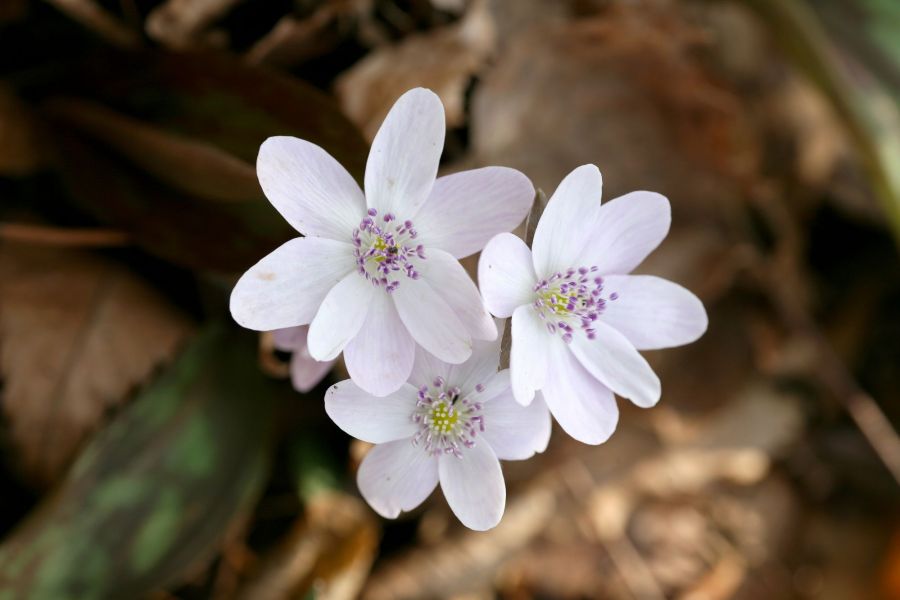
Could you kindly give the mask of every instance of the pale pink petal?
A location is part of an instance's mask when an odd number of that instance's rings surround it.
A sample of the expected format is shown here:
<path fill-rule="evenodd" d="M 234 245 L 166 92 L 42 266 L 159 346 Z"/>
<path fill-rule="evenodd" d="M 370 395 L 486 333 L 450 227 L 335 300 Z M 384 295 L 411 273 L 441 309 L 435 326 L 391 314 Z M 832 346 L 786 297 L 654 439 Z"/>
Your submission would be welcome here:
<path fill-rule="evenodd" d="M 542 387 L 547 376 L 547 359 L 550 345 L 562 342 L 550 334 L 534 309 L 531 305 L 518 307 L 512 315 L 512 337 L 510 359 L 511 385 L 515 399 L 522 405 L 527 405 L 532 401 L 535 391 Z"/>
<path fill-rule="evenodd" d="M 330 387 L 325 395 L 325 408 L 328 415 L 339 428 L 353 437 L 370 443 L 379 444 L 401 439 L 410 444 L 410 438 L 417 432 L 418 426 L 411 418 L 416 406 L 416 389 L 409 385 L 404 385 L 394 393 L 381 397 L 376 397 L 362 389 L 351 380 L 345 380 Z"/>
<path fill-rule="evenodd" d="M 278 329 L 272 332 L 272 336 L 273 344 L 278 351 L 291 352 L 295 350 L 306 348 L 308 331 L 308 325 Z"/>
<path fill-rule="evenodd" d="M 342 278 L 355 269 L 352 244 L 317 238 L 296 238 L 285 243 L 250 268 L 239 280 L 232 291 L 230 299 L 230 310 L 235 321 L 243 327 L 259 331 L 266 331 L 306 324 L 312 320 L 325 296 Z"/>
<path fill-rule="evenodd" d="M 660 349 L 688 344 L 698 339 L 707 330 L 708 318 L 702 302 L 691 292 L 678 284 L 657 277 L 646 275 L 612 275 L 604 277 L 604 289 L 617 294 L 617 300 L 607 302 L 600 319 L 618 330 L 639 350 Z"/>
<path fill-rule="evenodd" d="M 592 324 L 597 336 L 592 341 L 578 331 L 568 346 L 570 350 L 587 371 L 616 393 L 642 407 L 650 407 L 658 402 L 661 392 L 660 381 L 650 366 L 623 334 L 603 322 L 597 321 Z"/>
<path fill-rule="evenodd" d="M 424 385 L 431 385 L 434 380 L 439 377 L 449 382 L 449 376 L 453 365 L 440 360 L 421 346 L 417 346 L 415 354 L 415 360 L 409 382 L 417 388 L 419 388 Z"/>
<path fill-rule="evenodd" d="M 365 197 L 352 176 L 332 157 L 320 147 L 304 140 L 291 137 L 269 137 L 261 146 L 257 160 L 257 174 L 265 195 L 282 216 L 297 230 L 307 236 L 325 237 L 341 241 L 349 241 L 353 230 L 365 215 L 366 207 Z"/>
<path fill-rule="evenodd" d="M 457 259 L 445 251 L 434 248 L 427 248 L 427 259 L 421 262 L 419 267 L 423 277 L 430 287 L 438 291 L 444 300 L 450 305 L 473 339 L 482 340 L 494 340 L 497 336 L 497 330 L 493 319 L 487 311 L 477 287 Z"/>
<path fill-rule="evenodd" d="M 529 304 L 534 300 L 534 285 L 538 282 L 532 263 L 531 251 L 521 239 L 509 233 L 504 233 L 496 236 L 488 242 L 481 254 L 478 267 L 479 286 L 488 310 L 497 317 L 508 318 L 518 306 Z"/>
<path fill-rule="evenodd" d="M 589 266 L 584 263 L 583 251 L 590 237 L 596 234 L 597 215 L 600 211 L 602 190 L 602 179 L 599 169 L 594 165 L 588 164 L 577 168 L 564 178 L 548 203 L 538 223 L 532 245 L 535 272 L 542 278 L 546 278 L 556 272 L 572 267 Z"/>
<path fill-rule="evenodd" d="M 578 441 L 593 445 L 605 442 L 615 430 L 618 419 L 618 409 L 612 392 L 589 373 L 563 345 L 555 345 L 550 353 L 550 365 L 546 382 L 540 393 L 551 413 L 565 432 Z"/>
<path fill-rule="evenodd" d="M 421 446 L 414 446 L 408 438 L 378 445 L 371 449 L 360 465 L 357 475 L 357 482 L 361 493 L 364 498 L 377 513 L 386 518 L 396 518 L 401 511 L 409 511 L 421 504 L 431 493 L 438 484 L 438 461 L 423 450 Z"/>
<path fill-rule="evenodd" d="M 547 407 L 540 397 L 536 398 L 527 406 L 522 406 L 513 399 L 511 390 L 507 389 L 505 392 L 485 402 L 482 413 L 485 421 L 485 430 L 479 437 L 487 441 L 500 460 L 523 460 L 545 450 L 549 442 L 551 431 L 551 418 Z"/>
<path fill-rule="evenodd" d="M 323 300 L 310 326 L 308 337 L 308 347 L 311 356 L 317 360 L 325 361 L 335 359 L 351 339 L 356 336 L 365 321 L 374 294 L 385 292 L 372 286 L 370 282 L 355 271 L 345 276 L 341 281 L 330 290 Z"/>
<path fill-rule="evenodd" d="M 584 251 L 585 256 L 590 265 L 598 266 L 601 274 L 622 274 L 629 273 L 641 263 L 647 255 L 655 249 L 667 235 L 671 221 L 671 210 L 668 200 L 660 194 L 644 191 L 636 191 L 611 200 L 603 205 L 591 239 Z"/>
<path fill-rule="evenodd" d="M 438 358 L 446 362 L 457 364 L 467 360 L 471 354 L 472 344 L 470 335 L 452 307 L 424 279 L 416 280 L 405 278 L 392 294 L 401 320 L 407 328 L 415 341 Z"/>
<path fill-rule="evenodd" d="M 314 360 L 308 353 L 308 349 L 296 350 L 291 358 L 290 367 L 291 379 L 293 387 L 299 392 L 306 393 L 310 391 L 330 372 L 334 365 L 334 361 L 327 361 L 321 362 Z"/>
<path fill-rule="evenodd" d="M 471 393 L 479 383 L 486 388 L 479 395 L 479 399 L 486 399 L 498 394 L 502 390 L 505 380 L 505 388 L 509 387 L 508 371 L 503 378 L 498 378 L 498 372 L 502 334 L 504 326 L 503 322 L 499 320 L 498 335 L 494 341 L 474 341 L 472 355 L 469 360 L 461 364 L 452 366 L 448 380 L 461 389 L 464 393 Z"/>
<path fill-rule="evenodd" d="M 365 192 L 368 206 L 376 209 L 382 214 L 390 213 L 402 220 L 412 218 L 427 199 L 434 184 L 445 137 L 445 120 L 443 106 L 437 95 L 428 89 L 417 88 L 407 92 L 400 97 L 387 115 L 372 144 L 365 172 Z"/>
<path fill-rule="evenodd" d="M 496 527 L 504 513 L 506 494 L 505 484 L 499 461 L 488 444 L 480 444 L 476 442 L 475 447 L 462 449 L 462 457 L 445 454 L 438 459 L 441 488 L 451 509 L 464 526 L 474 530 L 483 531 Z"/>
<path fill-rule="evenodd" d="M 371 299 L 371 305 L 365 322 L 357 335 L 344 347 L 344 359 L 351 378 L 363 389 L 377 396 L 384 396 L 396 390 L 409 378 L 414 361 L 416 344 L 400 319 L 390 295 L 379 288 Z"/>
<path fill-rule="evenodd" d="M 512 230 L 523 221 L 532 204 L 535 192 L 530 180 L 523 174 L 513 169 L 504 167 L 486 167 L 453 174 L 438 178 L 430 195 L 414 219 L 414 224 L 423 243 L 429 248 L 437 247 L 448 252 L 457 258 L 463 258 L 481 250 L 494 235 Z"/>

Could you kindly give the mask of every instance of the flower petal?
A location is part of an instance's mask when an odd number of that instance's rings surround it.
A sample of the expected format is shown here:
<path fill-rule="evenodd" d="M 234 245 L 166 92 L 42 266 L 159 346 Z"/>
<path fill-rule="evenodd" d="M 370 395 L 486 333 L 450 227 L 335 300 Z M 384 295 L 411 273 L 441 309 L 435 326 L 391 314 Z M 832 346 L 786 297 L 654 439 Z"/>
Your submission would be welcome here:
<path fill-rule="evenodd" d="M 482 340 L 494 340 L 497 336 L 497 330 L 493 319 L 487 311 L 477 287 L 459 261 L 447 252 L 434 248 L 427 248 L 427 259 L 420 263 L 420 269 L 427 284 L 440 293 L 441 297 L 450 305 L 472 338 Z"/>
<path fill-rule="evenodd" d="M 502 378 L 498 379 L 498 371 L 500 356 L 500 347 L 504 325 L 502 321 L 498 329 L 500 333 L 494 341 L 473 340 L 473 349 L 472 356 L 464 363 L 452 366 L 448 380 L 460 388 L 463 393 L 471 393 L 479 383 L 486 388 L 478 395 L 482 399 L 489 399 L 509 387 L 508 370 Z"/>
<path fill-rule="evenodd" d="M 488 310 L 496 316 L 506 318 L 512 315 L 513 311 L 519 306 L 532 303 L 534 295 L 533 288 L 537 281 L 537 277 L 534 271 L 531 252 L 521 239 L 509 233 L 502 233 L 491 239 L 482 252 L 479 260 L 478 271 L 479 286 Z"/>
<path fill-rule="evenodd" d="M 414 280 L 405 277 L 392 293 L 399 316 L 416 342 L 443 361 L 455 364 L 463 362 L 471 355 L 472 343 L 470 335 L 454 310 L 424 279 Z"/>
<path fill-rule="evenodd" d="M 549 347 L 560 340 L 554 340 L 533 308 L 529 305 L 517 307 L 512 317 L 512 338 L 510 360 L 511 386 L 515 398 L 521 405 L 527 405 L 532 401 L 535 391 L 543 386 L 547 376 L 547 359 Z"/>
<path fill-rule="evenodd" d="M 505 392 L 484 403 L 483 413 L 485 424 L 485 430 L 481 435 L 491 446 L 498 458 L 502 460 L 523 460 L 543 451 L 547 448 L 551 432 L 551 419 L 547 406 L 539 396 L 529 405 L 524 407 L 517 403 L 508 388 Z"/>
<path fill-rule="evenodd" d="M 445 250 L 457 258 L 462 258 L 481 250 L 494 235 L 512 230 L 523 221 L 532 204 L 535 192 L 530 180 L 523 174 L 513 169 L 504 167 L 487 167 L 479 169 L 465 171 L 438 178 L 430 195 L 414 219 L 414 224 L 424 244 L 429 248 L 435 247 Z"/>
<path fill-rule="evenodd" d="M 502 472 L 499 461 L 488 444 L 476 443 L 473 448 L 465 448 L 461 458 L 453 455 L 442 455 L 438 460 L 438 469 L 442 490 L 453 512 L 466 527 L 481 532 L 495 527 L 502 517 L 505 508 L 506 490 Z"/>
<path fill-rule="evenodd" d="M 550 366 L 546 382 L 539 396 L 543 398 L 548 408 L 563 430 L 576 440 L 588 444 L 595 445 L 605 442 L 615 430 L 618 419 L 618 409 L 612 392 L 589 373 L 563 345 L 555 345 L 550 354 Z"/>
<path fill-rule="evenodd" d="M 308 355 L 308 351 L 305 347 L 304 349 L 295 351 L 291 358 L 290 369 L 292 384 L 295 390 L 302 393 L 306 393 L 310 391 L 330 372 L 334 365 L 334 361 L 317 361 Z"/>
<path fill-rule="evenodd" d="M 445 137 L 445 120 L 443 106 L 437 95 L 428 89 L 417 88 L 404 93 L 392 107 L 373 140 L 365 172 L 365 188 L 367 204 L 382 213 L 391 213 L 402 219 L 411 219 L 425 202 L 434 184 Z"/>
<path fill-rule="evenodd" d="M 277 350 L 288 352 L 306 348 L 308 331 L 308 325 L 302 325 L 300 326 L 278 329 L 272 332 L 272 338 L 273 344 Z"/>
<path fill-rule="evenodd" d="M 691 292 L 678 284 L 654 276 L 642 275 L 612 275 L 604 277 L 604 288 L 619 295 L 615 301 L 608 301 L 600 318 L 623 334 L 638 350 L 660 349 L 688 344 L 698 339 L 707 330 L 708 318 L 702 302 Z"/>
<path fill-rule="evenodd" d="M 265 195 L 282 216 L 297 230 L 307 236 L 325 237 L 340 241 L 349 241 L 351 234 L 365 215 L 366 208 L 365 197 L 354 179 L 338 162 L 319 146 L 301 139 L 285 136 L 269 137 L 261 146 L 257 160 L 257 174 Z"/>
<path fill-rule="evenodd" d="M 591 265 L 597 265 L 601 274 L 624 274 L 632 271 L 658 246 L 668 233 L 671 221 L 671 210 L 668 200 L 663 196 L 654 192 L 636 191 L 606 202 L 600 210 L 600 214 L 591 239 L 584 251 Z"/>
<path fill-rule="evenodd" d="M 438 461 L 424 451 L 422 447 L 414 446 L 409 438 L 378 445 L 371 449 L 360 465 L 357 475 L 357 481 L 361 494 L 376 512 L 386 518 L 396 518 L 401 511 L 409 511 L 421 504 L 431 493 L 438 483 Z"/>
<path fill-rule="evenodd" d="M 243 327 L 259 331 L 266 331 L 306 324 L 312 320 L 325 296 L 341 279 L 356 268 L 352 244 L 317 238 L 296 238 L 285 243 L 254 265 L 239 279 L 230 296 L 230 310 L 235 321 Z"/>
<path fill-rule="evenodd" d="M 579 332 L 568 346 L 574 355 L 587 371 L 616 393 L 642 407 L 650 407 L 658 402 L 661 392 L 660 381 L 648 363 L 637 351 L 625 336 L 612 327 L 600 321 L 594 321 L 596 339 L 590 340 Z"/>
<path fill-rule="evenodd" d="M 417 433 L 418 426 L 410 419 L 416 404 L 416 390 L 412 386 L 404 385 L 395 392 L 383 397 L 376 397 L 361 388 L 351 380 L 345 380 L 330 387 L 325 396 L 325 408 L 328 415 L 340 429 L 352 436 L 367 442 L 378 444 L 403 439 L 410 443 L 408 439 Z"/>
<path fill-rule="evenodd" d="M 418 345 L 416 348 L 415 359 L 412 372 L 409 378 L 409 382 L 418 389 L 424 385 L 431 385 L 435 378 L 440 377 L 449 382 L 449 377 L 452 367 L 454 366 L 439 359 L 422 347 Z"/>
<path fill-rule="evenodd" d="M 550 199 L 538 223 L 532 245 L 535 271 L 541 278 L 545 278 L 558 271 L 563 271 L 569 267 L 590 266 L 584 264 L 583 250 L 589 239 L 596 231 L 597 216 L 601 207 L 602 179 L 599 169 L 595 165 L 589 164 L 577 168 L 564 178 Z"/>
<path fill-rule="evenodd" d="M 323 300 L 310 326 L 308 337 L 308 347 L 311 356 L 317 360 L 325 361 L 335 359 L 351 339 L 356 336 L 365 321 L 374 293 L 383 293 L 355 271 L 345 276 L 341 281 L 330 290 Z"/>
<path fill-rule="evenodd" d="M 398 389 L 409 378 L 415 356 L 416 345 L 405 326 L 400 319 L 390 295 L 379 288 L 372 297 L 366 320 L 359 332 L 344 348 L 344 359 L 349 373 L 354 382 L 363 389 L 376 396 L 384 396 Z"/>

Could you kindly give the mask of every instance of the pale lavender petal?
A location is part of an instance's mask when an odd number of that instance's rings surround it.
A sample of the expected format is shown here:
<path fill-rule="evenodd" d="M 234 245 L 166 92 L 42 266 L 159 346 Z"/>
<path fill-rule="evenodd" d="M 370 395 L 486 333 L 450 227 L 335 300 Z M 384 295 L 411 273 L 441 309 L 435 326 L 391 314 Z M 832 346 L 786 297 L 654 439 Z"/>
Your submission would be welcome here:
<path fill-rule="evenodd" d="M 317 360 L 331 360 L 337 357 L 350 340 L 357 335 L 365 320 L 374 294 L 385 292 L 375 288 L 364 278 L 355 271 L 346 276 L 328 292 L 310 326 L 308 337 L 308 347 L 311 356 Z"/>
<path fill-rule="evenodd" d="M 288 352 L 292 352 L 299 349 L 305 349 L 307 344 L 308 325 L 278 329 L 272 332 L 272 338 L 275 348 L 281 351 Z"/>
<path fill-rule="evenodd" d="M 644 191 L 636 191 L 612 200 L 603 205 L 593 235 L 584 250 L 584 254 L 589 264 L 597 266 L 601 274 L 627 274 L 635 268 L 658 246 L 668 233 L 671 221 L 671 210 L 668 200 L 660 194 Z"/>
<path fill-rule="evenodd" d="M 588 164 L 577 168 L 564 178 L 549 201 L 537 226 L 532 246 L 535 272 L 542 278 L 548 277 L 554 273 L 572 267 L 589 266 L 593 263 L 585 264 L 584 248 L 590 237 L 596 235 L 598 213 L 600 212 L 602 189 L 602 179 L 599 169 L 594 165 Z"/>
<path fill-rule="evenodd" d="M 511 386 L 515 398 L 521 405 L 527 405 L 532 401 L 535 391 L 541 388 L 546 380 L 548 367 L 547 362 L 548 353 L 551 346 L 563 342 L 547 331 L 546 326 L 531 306 L 519 306 L 512 315 L 512 338 L 510 358 Z"/>
<path fill-rule="evenodd" d="M 325 395 L 325 408 L 328 415 L 339 428 L 353 437 L 372 443 L 379 444 L 401 439 L 410 444 L 409 438 L 415 434 L 418 428 L 411 418 L 415 408 L 417 390 L 409 385 L 404 385 L 394 393 L 381 397 L 373 396 L 358 386 L 351 380 L 345 380 L 330 387 Z"/>
<path fill-rule="evenodd" d="M 497 317 L 508 318 L 518 306 L 529 304 L 534 300 L 534 285 L 538 282 L 534 271 L 531 252 L 521 239 L 509 233 L 504 233 L 496 236 L 487 243 L 479 259 L 478 272 L 479 286 L 488 310 Z"/>
<path fill-rule="evenodd" d="M 506 490 L 502 472 L 499 461 L 488 444 L 480 444 L 476 443 L 475 447 L 464 449 L 461 458 L 453 455 L 442 455 L 439 459 L 439 472 L 441 488 L 451 509 L 464 526 L 474 530 L 483 531 L 496 527 L 502 517 L 505 508 Z"/>
<path fill-rule="evenodd" d="M 504 167 L 487 167 L 453 174 L 438 178 L 428 199 L 413 220 L 424 244 L 429 248 L 435 247 L 446 251 L 457 258 L 463 258 L 481 250 L 494 235 L 512 230 L 522 222 L 531 207 L 535 192 L 530 180 L 523 174 L 513 169 Z"/>
<path fill-rule="evenodd" d="M 493 319 L 487 311 L 477 287 L 457 259 L 447 252 L 434 248 L 427 248 L 427 259 L 421 262 L 420 269 L 426 282 L 441 295 L 444 300 L 450 305 L 473 339 L 480 340 L 494 340 L 497 336 L 497 330 Z"/>
<path fill-rule="evenodd" d="M 446 362 L 457 364 L 467 360 L 471 354 L 472 342 L 470 335 L 452 307 L 445 301 L 442 295 L 436 291 L 424 280 L 404 279 L 392 294 L 401 320 L 407 328 L 416 342 L 438 358 Z"/>
<path fill-rule="evenodd" d="M 307 349 L 303 348 L 294 352 L 291 358 L 290 367 L 291 379 L 293 387 L 299 392 L 306 393 L 310 391 L 330 372 L 336 361 L 317 361 L 310 356 Z"/>
<path fill-rule="evenodd" d="M 618 409 L 612 392 L 589 373 L 564 346 L 556 344 L 550 354 L 550 365 L 546 382 L 540 393 L 553 416 L 567 434 L 579 441 L 587 444 L 596 445 L 605 442 L 615 430 L 618 419 Z"/>
<path fill-rule="evenodd" d="M 540 397 L 535 398 L 529 406 L 523 406 L 516 402 L 510 389 L 484 403 L 483 415 L 485 420 L 485 430 L 480 437 L 487 441 L 500 460 L 523 460 L 543 451 L 547 448 L 551 432 L 551 418 L 547 407 Z"/>
<path fill-rule="evenodd" d="M 367 205 L 378 210 L 379 214 L 392 214 L 401 219 L 411 219 L 425 202 L 434 184 L 445 137 L 445 120 L 443 106 L 437 95 L 428 89 L 416 88 L 405 93 L 397 101 L 387 115 L 372 144 L 365 172 L 365 189 Z"/>
<path fill-rule="evenodd" d="M 351 378 L 363 389 L 377 396 L 384 396 L 398 389 L 409 378 L 414 361 L 416 344 L 400 319 L 390 295 L 379 288 L 371 299 L 371 305 L 365 322 L 358 333 L 344 348 L 344 359 Z"/>
<path fill-rule="evenodd" d="M 465 393 L 472 392 L 479 384 L 486 389 L 479 393 L 479 398 L 483 399 L 490 398 L 489 393 L 495 394 L 502 390 L 493 391 L 486 388 L 489 387 L 493 388 L 500 384 L 491 382 L 498 375 L 497 371 L 499 366 L 500 352 L 504 322 L 499 320 L 498 335 L 494 341 L 485 341 L 477 340 L 473 342 L 473 350 L 471 358 L 460 365 L 453 365 L 450 371 L 449 379 Z M 506 378 L 506 386 L 509 386 L 507 373 Z"/>
<path fill-rule="evenodd" d="M 365 215 L 366 208 L 365 197 L 354 179 L 338 162 L 319 146 L 298 138 L 279 136 L 269 138 L 261 145 L 257 161 L 257 174 L 265 195 L 273 205 L 292 226 L 304 235 L 329 238 L 341 241 L 349 241 L 352 231 Z"/>
<path fill-rule="evenodd" d="M 623 334 L 605 323 L 597 321 L 593 325 L 596 337 L 592 340 L 583 335 L 575 335 L 568 347 L 586 370 L 617 394 L 642 407 L 650 407 L 658 402 L 661 392 L 660 381 L 650 366 Z"/>
<path fill-rule="evenodd" d="M 422 347 L 417 345 L 415 355 L 415 359 L 412 371 L 409 380 L 411 384 L 418 388 L 424 385 L 430 385 L 435 379 L 439 377 L 445 381 L 450 381 L 450 375 L 451 369 L 455 366 L 439 359 Z"/>
<path fill-rule="evenodd" d="M 607 302 L 600 318 L 623 334 L 638 350 L 660 349 L 688 344 L 698 339 L 707 330 L 708 318 L 702 302 L 692 293 L 680 285 L 657 277 L 646 275 L 611 275 L 604 277 L 604 285 L 606 289 L 617 294 L 616 301 Z"/>
<path fill-rule="evenodd" d="M 344 277 L 355 269 L 352 244 L 317 238 L 297 238 L 287 242 L 259 261 L 240 278 L 231 293 L 230 308 L 234 320 L 243 327 L 259 331 L 267 331 L 310 323 L 328 292 Z"/>
<path fill-rule="evenodd" d="M 438 484 L 438 461 L 427 453 L 420 447 L 414 446 L 409 439 L 404 439 L 377 445 L 367 454 L 360 465 L 357 476 L 357 482 L 361 493 L 364 498 L 377 513 L 386 518 L 396 518 L 401 511 L 409 511 L 421 504 L 431 493 Z"/>

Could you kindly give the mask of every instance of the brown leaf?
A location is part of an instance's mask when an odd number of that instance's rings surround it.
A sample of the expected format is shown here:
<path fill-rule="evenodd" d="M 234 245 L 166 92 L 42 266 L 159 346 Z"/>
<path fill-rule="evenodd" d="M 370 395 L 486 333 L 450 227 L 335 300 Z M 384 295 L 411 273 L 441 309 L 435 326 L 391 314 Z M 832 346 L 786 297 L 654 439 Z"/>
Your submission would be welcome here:
<path fill-rule="evenodd" d="M 39 141 L 39 132 L 37 122 L 27 107 L 7 86 L 0 84 L 0 175 L 9 176 L 24 176 L 32 173 L 42 166 L 45 156 L 42 146 Z"/>
<path fill-rule="evenodd" d="M 54 481 L 67 466 L 84 437 L 98 425 L 106 410 L 118 404 L 161 363 L 170 357 L 192 329 L 188 320 L 149 286 L 117 264 L 80 252 L 2 243 L 0 251 L 0 369 L 4 383 L 2 401 L 13 443 L 18 451 L 23 472 L 34 484 L 45 485 Z"/>

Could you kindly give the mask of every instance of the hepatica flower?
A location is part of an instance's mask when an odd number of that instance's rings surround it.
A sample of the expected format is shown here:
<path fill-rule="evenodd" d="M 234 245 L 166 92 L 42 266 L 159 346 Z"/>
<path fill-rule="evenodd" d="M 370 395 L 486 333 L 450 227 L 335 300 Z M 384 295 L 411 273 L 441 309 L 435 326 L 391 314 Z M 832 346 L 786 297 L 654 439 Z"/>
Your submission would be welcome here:
<path fill-rule="evenodd" d="M 452 510 L 464 525 L 475 530 L 488 530 L 498 523 L 504 511 L 506 492 L 499 460 L 523 460 L 545 449 L 550 437 L 550 416 L 545 404 L 538 399 L 525 408 L 514 401 L 510 388 L 508 370 L 498 372 L 499 341 L 476 343 L 471 359 L 460 365 L 450 365 L 419 350 L 409 381 L 392 394 L 379 398 L 365 392 L 349 379 L 332 386 L 326 394 L 326 411 L 335 423 L 349 435 L 377 445 L 364 457 L 356 477 L 363 497 L 382 517 L 393 518 L 420 505 L 439 484 Z"/>
<path fill-rule="evenodd" d="M 691 292 L 674 283 L 650 275 L 628 275 L 666 236 L 671 221 L 668 199 L 652 192 L 634 192 L 601 205 L 602 178 L 595 165 L 583 165 L 567 176 L 550 199 L 536 229 L 531 251 L 520 238 L 507 233 L 496 236 L 486 245 L 479 262 L 479 284 L 490 312 L 500 317 L 512 316 L 511 383 L 516 401 L 527 405 L 538 390 L 561 427 L 575 439 L 591 444 L 603 443 L 614 431 L 619 417 L 614 392 L 642 407 L 653 406 L 660 398 L 660 381 L 638 350 L 658 349 L 690 343 L 702 335 L 708 324 L 703 305 Z"/>
<path fill-rule="evenodd" d="M 333 367 L 335 360 L 321 362 L 314 359 L 310 356 L 307 345 L 308 326 L 300 326 L 277 330 L 273 332 L 273 340 L 275 347 L 279 350 L 292 353 L 290 364 L 290 374 L 293 388 L 302 393 L 309 392 L 324 378 Z"/>
<path fill-rule="evenodd" d="M 473 339 L 494 340 L 497 331 L 474 284 L 457 260 L 480 250 L 493 235 L 514 228 L 526 215 L 534 194 L 530 181 L 516 170 L 493 166 L 435 178 L 446 132 L 443 107 L 434 92 L 416 88 L 403 95 L 392 108 L 373 141 L 365 172 L 365 194 L 344 168 L 323 149 L 307 141 L 289 137 L 273 137 L 262 143 L 257 162 L 257 174 L 266 196 L 283 217 L 305 237 L 290 240 L 254 265 L 238 282 L 231 296 L 231 313 L 239 324 L 254 330 L 271 330 L 309 324 L 308 345 L 310 357 L 320 361 L 334 360 L 342 351 L 351 377 L 361 388 L 381 397 L 396 390 L 406 381 L 413 367 L 417 344 L 443 361 L 459 364 L 470 357 Z"/>

